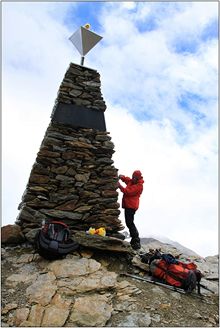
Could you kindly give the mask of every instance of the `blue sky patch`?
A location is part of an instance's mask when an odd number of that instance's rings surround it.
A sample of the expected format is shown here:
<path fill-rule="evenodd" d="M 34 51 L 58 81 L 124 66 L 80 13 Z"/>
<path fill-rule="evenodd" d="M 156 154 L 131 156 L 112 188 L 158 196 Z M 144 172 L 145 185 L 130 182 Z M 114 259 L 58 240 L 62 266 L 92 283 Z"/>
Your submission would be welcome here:
<path fill-rule="evenodd" d="M 194 93 L 188 92 L 184 92 L 186 93 L 182 94 L 179 100 L 179 105 L 180 103 L 181 107 L 187 107 L 189 103 L 190 101 L 190 103 L 195 102 L 205 102 L 205 98 L 204 98 L 200 95 Z"/>
<path fill-rule="evenodd" d="M 158 25 L 156 19 L 156 17 L 151 16 L 149 17 L 143 22 L 142 21 L 138 22 L 137 20 L 136 25 L 136 26 L 141 33 L 146 32 L 152 31 L 156 29 L 157 29 Z"/>
<path fill-rule="evenodd" d="M 99 16 L 102 9 L 104 5 L 104 3 L 100 2 L 79 2 L 76 7 L 75 5 L 71 8 L 69 9 L 68 13 L 65 18 L 64 23 L 68 28 L 71 28 L 71 26 L 76 25 L 79 27 L 84 25 L 89 22 L 91 26 L 91 30 L 94 31 L 98 32 L 99 31 L 101 27 L 99 23 Z"/>
<path fill-rule="evenodd" d="M 178 53 L 182 53 L 186 54 L 192 53 L 196 53 L 197 49 L 198 49 L 199 43 L 194 39 L 188 38 L 184 38 L 186 39 L 178 39 L 173 46 L 175 52 Z"/>
<path fill-rule="evenodd" d="M 181 96 L 178 100 L 178 106 L 188 114 L 190 114 L 190 115 L 194 121 L 198 121 L 203 120 L 206 118 L 205 114 L 201 113 L 198 109 L 198 105 L 201 105 L 202 103 L 206 103 L 206 99 L 205 99 L 201 96 L 197 94 L 189 93 L 191 92 L 186 92 L 185 94 L 181 95 Z"/>
<path fill-rule="evenodd" d="M 136 21 L 136 25 L 139 31 L 142 32 L 152 31 L 158 29 L 158 28 L 163 17 L 171 16 L 175 13 L 182 10 L 180 5 L 176 3 L 168 3 L 170 2 L 162 3 L 161 2 L 155 3 L 149 3 L 145 2 L 144 4 L 149 7 L 150 10 L 148 15 L 146 15 L 145 20 L 141 19 L 140 21 Z"/>
<path fill-rule="evenodd" d="M 177 133 L 177 138 L 176 140 L 179 144 L 184 145 L 187 141 L 189 137 L 189 134 L 185 126 L 181 122 L 177 121 L 173 121 L 172 124 Z"/>
<path fill-rule="evenodd" d="M 191 54 L 196 53 L 196 52 L 201 44 L 201 41 L 205 41 L 213 39 L 218 38 L 218 23 L 217 19 L 215 19 L 210 22 L 201 33 L 200 35 L 200 39 L 190 36 L 185 36 L 185 38 L 179 38 L 177 41 L 176 39 L 173 45 L 174 51 L 177 53 Z"/>
<path fill-rule="evenodd" d="M 201 38 L 202 36 L 202 40 L 205 41 L 210 40 L 208 39 L 218 38 L 218 23 L 217 19 L 213 20 L 206 26 L 206 27 L 203 32 Z"/>
<path fill-rule="evenodd" d="M 153 115 L 149 112 L 143 111 L 137 111 L 133 113 L 132 111 L 132 114 L 136 120 L 140 122 L 153 120 L 154 119 Z"/>

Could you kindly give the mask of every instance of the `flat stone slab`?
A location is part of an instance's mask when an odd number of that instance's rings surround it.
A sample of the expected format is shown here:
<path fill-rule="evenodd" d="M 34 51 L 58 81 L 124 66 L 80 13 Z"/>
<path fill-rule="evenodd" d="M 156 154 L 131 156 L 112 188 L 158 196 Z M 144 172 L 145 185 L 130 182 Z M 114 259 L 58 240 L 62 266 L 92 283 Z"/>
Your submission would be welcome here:
<path fill-rule="evenodd" d="M 74 235 L 73 239 L 81 245 L 86 247 L 103 250 L 108 250 L 114 252 L 120 252 L 134 254 L 134 252 L 132 248 L 128 242 L 121 240 L 117 238 L 106 236 L 92 235 L 88 234 L 85 232 L 76 232 Z"/>
<path fill-rule="evenodd" d="M 93 294 L 91 295 L 80 297 L 76 299 L 72 310 L 70 318 L 70 322 L 76 327 L 100 327 L 105 326 L 106 322 L 110 319 L 113 309 L 111 303 L 106 295 Z"/>

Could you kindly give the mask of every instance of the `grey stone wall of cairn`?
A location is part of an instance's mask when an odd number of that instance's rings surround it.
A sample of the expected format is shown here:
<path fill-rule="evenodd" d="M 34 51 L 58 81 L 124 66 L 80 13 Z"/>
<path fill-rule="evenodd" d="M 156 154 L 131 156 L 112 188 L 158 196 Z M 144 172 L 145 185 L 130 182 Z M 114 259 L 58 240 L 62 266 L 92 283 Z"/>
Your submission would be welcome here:
<path fill-rule="evenodd" d="M 52 115 L 52 119 L 47 129 L 31 171 L 29 179 L 19 207 L 20 211 L 16 221 L 21 227 L 24 234 L 35 228 L 40 227 L 43 219 L 50 219 L 61 220 L 69 225 L 71 231 L 85 231 L 90 227 L 98 228 L 103 226 L 111 234 L 123 229 L 119 216 L 120 212 L 119 208 L 117 186 L 117 172 L 112 159 L 114 148 L 109 132 L 86 127 L 73 126 L 53 121 L 53 114 L 59 104 L 68 104 L 82 106 L 87 110 L 103 112 L 107 109 L 101 93 L 100 75 L 97 71 L 71 63 L 60 86 Z"/>

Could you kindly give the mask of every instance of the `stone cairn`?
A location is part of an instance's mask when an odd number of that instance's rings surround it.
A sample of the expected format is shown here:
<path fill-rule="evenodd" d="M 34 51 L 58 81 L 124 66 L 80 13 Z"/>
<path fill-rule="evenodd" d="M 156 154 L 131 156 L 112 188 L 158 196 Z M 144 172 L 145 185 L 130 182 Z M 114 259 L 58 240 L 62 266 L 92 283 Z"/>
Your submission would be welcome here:
<path fill-rule="evenodd" d="M 51 121 L 47 129 L 35 162 L 32 168 L 27 186 L 19 206 L 20 211 L 16 223 L 20 226 L 24 234 L 35 228 L 40 228 L 43 219 L 63 220 L 69 226 L 72 231 L 85 231 L 90 227 L 98 228 L 104 226 L 110 235 L 124 229 L 118 217 L 120 213 L 119 208 L 117 186 L 117 170 L 113 165 L 112 155 L 114 151 L 114 145 L 109 134 L 105 129 L 104 112 L 106 108 L 100 89 L 100 76 L 97 71 L 71 63 L 60 86 L 51 117 Z"/>

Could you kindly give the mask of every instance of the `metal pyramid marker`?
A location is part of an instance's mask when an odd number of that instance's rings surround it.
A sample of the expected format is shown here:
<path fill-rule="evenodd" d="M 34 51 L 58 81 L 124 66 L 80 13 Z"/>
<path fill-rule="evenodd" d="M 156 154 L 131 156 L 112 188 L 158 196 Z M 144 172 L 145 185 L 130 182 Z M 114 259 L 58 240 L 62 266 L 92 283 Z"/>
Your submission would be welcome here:
<path fill-rule="evenodd" d="M 81 26 L 77 31 L 73 33 L 73 34 L 69 39 L 73 44 L 82 56 L 81 60 L 81 64 L 82 66 L 84 61 L 84 57 L 102 38 L 101 36 L 89 30 L 88 29 L 89 24 L 86 24 L 87 28 Z"/>

